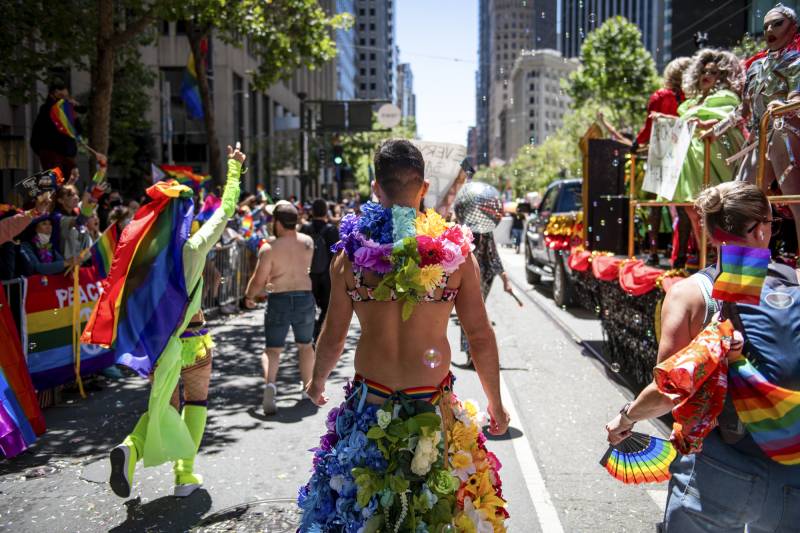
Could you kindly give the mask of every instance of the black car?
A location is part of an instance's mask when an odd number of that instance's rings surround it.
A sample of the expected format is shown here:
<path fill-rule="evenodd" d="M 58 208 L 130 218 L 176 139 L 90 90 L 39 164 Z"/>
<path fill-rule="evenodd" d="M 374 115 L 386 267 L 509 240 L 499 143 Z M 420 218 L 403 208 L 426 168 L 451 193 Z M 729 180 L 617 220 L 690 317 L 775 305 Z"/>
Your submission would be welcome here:
<path fill-rule="evenodd" d="M 567 306 L 571 304 L 572 294 L 572 286 L 571 273 L 566 263 L 567 255 L 563 252 L 546 247 L 544 233 L 552 216 L 579 212 L 582 208 L 582 179 L 566 179 L 556 181 L 550 184 L 544 194 L 538 208 L 533 209 L 525 227 L 525 240 L 526 278 L 529 284 L 536 285 L 540 283 L 543 275 L 553 276 L 553 299 L 558 306 Z"/>

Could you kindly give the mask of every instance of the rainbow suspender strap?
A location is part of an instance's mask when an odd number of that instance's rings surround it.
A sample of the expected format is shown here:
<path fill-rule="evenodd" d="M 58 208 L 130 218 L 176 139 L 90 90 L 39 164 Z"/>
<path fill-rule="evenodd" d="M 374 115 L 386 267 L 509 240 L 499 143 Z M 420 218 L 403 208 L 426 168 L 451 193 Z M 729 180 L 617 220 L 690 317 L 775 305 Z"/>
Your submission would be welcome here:
<path fill-rule="evenodd" d="M 790 465 L 800 464 L 800 391 L 794 391 L 770 384 L 752 363 L 741 355 L 729 365 L 729 388 L 734 405 L 741 420 L 759 447 L 773 460 L 781 464 Z"/>

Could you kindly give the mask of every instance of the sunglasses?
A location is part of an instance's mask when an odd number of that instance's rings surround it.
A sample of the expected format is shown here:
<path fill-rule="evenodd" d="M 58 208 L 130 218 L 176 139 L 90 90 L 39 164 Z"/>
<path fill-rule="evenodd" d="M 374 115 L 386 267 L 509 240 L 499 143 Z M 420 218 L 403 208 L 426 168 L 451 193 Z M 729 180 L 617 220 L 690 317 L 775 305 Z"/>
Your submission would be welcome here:
<path fill-rule="evenodd" d="M 748 234 L 753 232 L 757 228 L 759 224 L 766 223 L 771 223 L 771 231 L 773 235 L 777 234 L 780 230 L 783 220 L 783 218 L 776 216 L 770 219 L 765 219 L 761 221 L 755 222 L 747 231 Z"/>

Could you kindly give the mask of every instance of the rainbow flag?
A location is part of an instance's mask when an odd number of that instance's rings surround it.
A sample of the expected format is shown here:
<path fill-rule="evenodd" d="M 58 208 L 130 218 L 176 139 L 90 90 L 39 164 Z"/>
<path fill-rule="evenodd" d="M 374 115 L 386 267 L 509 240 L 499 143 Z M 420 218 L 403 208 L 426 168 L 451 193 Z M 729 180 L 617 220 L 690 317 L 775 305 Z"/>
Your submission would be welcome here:
<path fill-rule="evenodd" d="M 729 388 L 733 402 L 740 419 L 761 449 L 773 460 L 786 465 L 800 464 L 800 391 L 794 391 L 777 386 L 768 382 L 755 366 L 745 357 L 741 356 L 729 366 Z"/>
<path fill-rule="evenodd" d="M 204 112 L 201 97 L 199 91 L 198 82 L 193 53 L 190 51 L 187 61 L 187 65 L 183 76 L 181 88 L 181 94 L 189 117 L 193 119 L 200 120 L 204 119 Z"/>
<path fill-rule="evenodd" d="M 196 216 L 195 219 L 202 223 L 205 223 L 221 205 L 221 199 L 212 193 L 208 195 L 204 198 L 202 208 Z"/>
<path fill-rule="evenodd" d="M 241 227 L 243 234 L 245 238 L 249 238 L 253 235 L 254 223 L 252 213 L 248 213 L 242 218 Z"/>
<path fill-rule="evenodd" d="M 188 186 L 196 189 L 205 182 L 209 180 L 211 176 L 198 174 L 193 171 L 191 167 L 186 166 L 168 165 L 161 165 L 161 169 L 166 173 L 169 178 L 176 180 L 179 184 Z"/>
<path fill-rule="evenodd" d="M 90 249 L 93 263 L 97 271 L 100 278 L 106 278 L 111 268 L 112 261 L 118 240 L 118 232 L 116 224 L 112 224 L 103 233 L 96 242 L 92 245 Z"/>
<path fill-rule="evenodd" d="M 731 302 L 758 305 L 763 285 L 765 281 L 771 256 L 770 250 L 766 248 L 755 248 L 731 245 L 721 246 L 721 272 L 714 284 L 711 298 Z"/>
<path fill-rule="evenodd" d="M 146 190 L 151 202 L 141 207 L 131 222 L 122 232 L 105 286 L 105 289 L 93 311 L 81 339 L 83 343 L 116 348 L 116 362 L 130 367 L 144 377 L 148 376 L 170 339 L 182 322 L 189 302 L 183 268 L 183 246 L 189 236 L 193 213 L 192 190 L 173 181 L 157 183 Z"/>
<path fill-rule="evenodd" d="M 36 441 L 36 435 L 21 406 L 4 373 L 0 369 L 0 451 L 8 458 L 14 457 L 25 450 Z"/>
<path fill-rule="evenodd" d="M 71 103 L 63 99 L 59 99 L 50 109 L 50 117 L 56 128 L 62 134 L 68 136 L 79 141 L 81 138 L 75 127 L 76 114 Z"/>

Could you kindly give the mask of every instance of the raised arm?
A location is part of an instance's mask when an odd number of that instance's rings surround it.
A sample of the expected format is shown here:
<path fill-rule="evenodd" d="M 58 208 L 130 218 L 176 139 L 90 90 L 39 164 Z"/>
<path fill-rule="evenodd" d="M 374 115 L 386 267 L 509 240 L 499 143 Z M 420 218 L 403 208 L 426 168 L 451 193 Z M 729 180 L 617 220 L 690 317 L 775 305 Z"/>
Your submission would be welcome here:
<path fill-rule="evenodd" d="M 306 391 L 310 399 L 318 406 L 324 405 L 328 400 L 324 393 L 326 380 L 337 364 L 343 351 L 353 312 L 353 303 L 346 291 L 345 274 L 346 270 L 349 266 L 344 253 L 340 252 L 332 261 L 330 270 L 331 282 L 331 292 L 328 310 L 317 345 L 316 358 L 312 378 L 307 387 Z"/>
<path fill-rule="evenodd" d="M 220 207 L 216 210 L 205 224 L 185 242 L 183 250 L 184 272 L 187 280 L 194 279 L 201 274 L 205 265 L 205 259 L 212 246 L 219 241 L 228 221 L 235 211 L 240 189 L 240 180 L 242 165 L 246 157 L 243 153 L 228 146 L 228 173 Z"/>
<path fill-rule="evenodd" d="M 506 432 L 510 418 L 503 407 L 500 391 L 499 358 L 495 335 L 487 315 L 481 292 L 478 265 L 474 255 L 470 255 L 470 259 L 461 266 L 462 281 L 455 304 L 459 320 L 469 342 L 472 359 L 488 401 L 488 411 L 491 417 L 490 433 L 500 435 Z"/>

